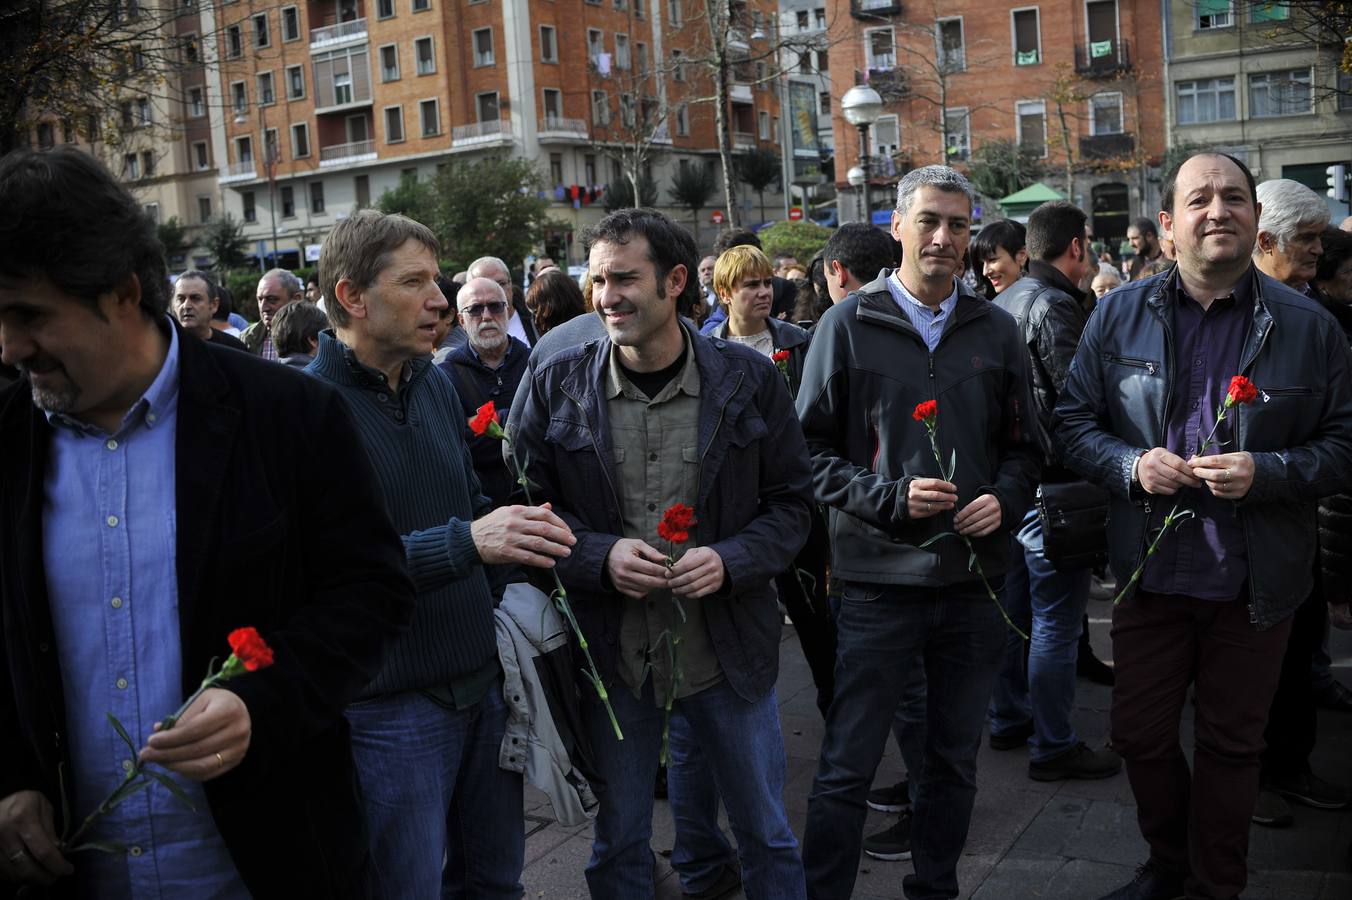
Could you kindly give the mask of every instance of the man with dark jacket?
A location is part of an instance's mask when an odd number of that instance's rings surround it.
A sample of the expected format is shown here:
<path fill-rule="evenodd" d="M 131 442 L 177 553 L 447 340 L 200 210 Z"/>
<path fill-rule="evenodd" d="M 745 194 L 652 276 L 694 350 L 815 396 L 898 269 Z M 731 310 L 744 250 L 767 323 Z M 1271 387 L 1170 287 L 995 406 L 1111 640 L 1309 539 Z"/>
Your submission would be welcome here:
<path fill-rule="evenodd" d="M 1243 163 L 1225 154 L 1203 150 L 1169 173 L 1162 186 L 1161 230 L 1176 245 L 1177 268 L 1107 294 L 1087 325 L 1056 411 L 1055 441 L 1066 465 L 1111 491 L 1110 546 L 1112 569 L 1124 586 L 1144 560 L 1139 584 L 1113 610 L 1113 745 L 1125 760 L 1150 858 L 1132 882 L 1107 896 L 1113 900 L 1189 897 L 1234 898 L 1245 888 L 1249 820 L 1254 808 L 1263 732 L 1296 607 L 1309 595 L 1315 570 L 1315 502 L 1352 484 L 1352 356 L 1338 324 L 1314 302 L 1254 270 L 1252 259 L 1259 213 L 1253 177 Z M 1206 455 L 1198 455 L 1237 374 L 1249 378 L 1259 391 L 1257 402 L 1233 404 Z M 1191 682 L 1196 684 L 1196 749 L 1191 773 L 1179 741 L 1179 722 Z M 1193 513 L 1146 554 L 1153 533 L 1178 509 Z"/>
<path fill-rule="evenodd" d="M 531 348 L 507 333 L 508 307 L 507 294 L 491 279 L 481 277 L 472 279 L 456 293 L 457 321 L 467 337 L 466 343 L 453 351 L 439 366 L 451 378 L 467 420 L 473 418 L 479 408 L 490 401 L 506 416 L 527 365 Z M 515 489 L 515 476 L 504 456 L 501 440 L 487 435 L 469 437 L 470 451 L 485 494 L 496 508 L 508 504 Z"/>
<path fill-rule="evenodd" d="M 379 670 L 386 648 L 413 612 L 400 546 L 345 405 L 334 390 L 294 372 L 191 338 L 169 320 L 162 246 L 138 202 L 86 153 L 11 153 L 0 165 L 0 339 L 5 363 L 19 366 L 24 380 L 0 393 L 0 695 L 0 880 L 41 884 L 76 871 L 54 887 L 55 896 L 366 897 L 369 858 L 344 708 Z M 194 802 L 191 809 L 154 783 L 102 816 L 84 840 L 122 842 L 126 853 L 83 852 L 65 859 L 55 846 L 133 769 L 136 752 Z M 173 728 L 156 733 L 155 722 L 173 712 L 228 650 L 227 634 L 254 625 L 274 651 L 274 664 L 203 692 Z M 104 716 L 115 714 L 136 745 L 129 749 Z"/>
<path fill-rule="evenodd" d="M 449 378 L 430 361 L 446 299 L 436 282 L 438 241 L 428 228 L 403 216 L 362 210 L 346 218 L 324 239 L 319 272 L 334 330 L 322 333 L 319 354 L 305 372 L 334 385 L 349 404 L 395 527 L 403 537 L 406 560 L 418 594 L 410 632 L 391 647 L 384 666 L 347 711 L 375 860 L 388 898 L 470 895 L 497 898 L 520 898 L 524 859 L 522 776 L 498 764 L 508 718 L 493 619 L 494 591 L 505 563 L 549 567 L 575 543 L 565 524 L 546 507 L 505 506 L 494 510 L 481 491 L 464 438 L 466 423 Z"/>
<path fill-rule="evenodd" d="M 914 808 L 911 847 L 916 871 L 903 881 L 907 897 L 957 896 L 956 866 L 965 842 L 975 795 L 975 765 L 984 716 L 1007 627 L 982 578 L 995 589 L 1008 566 L 1009 532 L 1031 504 L 1039 466 L 1037 446 L 1028 432 L 1028 356 L 1012 317 L 975 296 L 956 277 L 968 244 L 972 209 L 972 187 L 960 173 L 939 165 L 913 170 L 900 181 L 891 232 L 904 247 L 902 268 L 883 275 L 831 308 L 817 325 L 796 404 L 811 455 L 816 499 L 832 509 L 832 578 L 841 584 L 837 676 L 817 777 L 809 797 L 804 856 L 811 897 L 849 898 L 856 878 L 870 779 L 880 760 L 900 694 L 918 660 L 923 660 L 930 719 Z M 924 401 L 937 401 L 937 440 L 944 463 L 936 462 L 926 427 L 910 413 Z"/>
<path fill-rule="evenodd" d="M 1012 629 L 1007 637 L 1003 666 L 991 699 L 990 744 L 996 750 L 1014 749 L 1030 742 L 1029 777 L 1039 781 L 1107 777 L 1121 770 L 1121 759 L 1110 750 L 1094 751 L 1079 741 L 1071 720 L 1076 682 L 1076 662 L 1082 619 L 1089 597 L 1091 569 L 1060 571 L 1043 555 L 1043 533 L 1035 507 L 1023 513 L 1004 593 L 1007 613 L 1031 635 L 1025 660 L 1025 643 Z M 1085 321 L 1079 284 L 1086 272 L 1097 272 L 1097 261 L 1088 245 L 1085 213 L 1066 200 L 1041 204 L 1028 218 L 1026 244 L 1030 260 L 1028 272 L 991 301 L 1016 319 L 1029 355 L 1037 437 L 1044 454 L 1043 483 L 1072 481 L 1076 476 L 1060 468 L 1051 447 L 1050 432 L 1057 397 L 1064 386 Z"/>
<path fill-rule="evenodd" d="M 651 210 L 623 210 L 606 217 L 586 236 L 595 305 L 608 334 L 538 361 L 520 399 L 513 434 L 520 456 L 530 460 L 529 475 L 569 525 L 579 542 L 558 567 L 625 736 L 619 742 L 590 684 L 584 715 L 604 782 L 587 879 L 593 897 L 629 900 L 654 896 L 651 826 L 654 781 L 664 740 L 664 707 L 670 710 L 672 741 L 683 735 L 698 743 L 713 770 L 736 831 L 748 894 L 781 898 L 803 897 L 803 870 L 782 802 L 785 768 L 775 697 L 780 621 L 772 581 L 792 560 L 806 535 L 810 508 L 808 463 L 784 379 L 772 362 L 748 348 L 698 335 L 677 317 L 677 298 L 698 299 L 695 242 L 680 225 Z M 664 511 L 679 503 L 693 507 L 694 520 L 682 538 L 663 525 Z"/>

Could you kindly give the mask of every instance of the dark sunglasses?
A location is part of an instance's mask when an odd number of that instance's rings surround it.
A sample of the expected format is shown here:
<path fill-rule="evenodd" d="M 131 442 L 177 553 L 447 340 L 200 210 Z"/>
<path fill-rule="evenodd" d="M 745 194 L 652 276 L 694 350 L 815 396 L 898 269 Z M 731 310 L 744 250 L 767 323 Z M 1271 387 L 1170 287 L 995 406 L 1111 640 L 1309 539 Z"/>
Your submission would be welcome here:
<path fill-rule="evenodd" d="M 475 303 L 460 310 L 460 312 L 470 317 L 479 318 L 486 312 L 492 315 L 498 315 L 504 312 L 507 304 L 503 301 L 493 301 L 485 303 Z"/>

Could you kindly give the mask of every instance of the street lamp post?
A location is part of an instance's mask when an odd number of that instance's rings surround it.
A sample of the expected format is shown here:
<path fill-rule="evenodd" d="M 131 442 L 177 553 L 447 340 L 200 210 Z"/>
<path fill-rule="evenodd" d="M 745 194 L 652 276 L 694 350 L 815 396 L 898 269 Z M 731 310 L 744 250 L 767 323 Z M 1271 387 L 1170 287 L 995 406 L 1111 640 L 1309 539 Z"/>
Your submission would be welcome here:
<path fill-rule="evenodd" d="M 866 183 L 864 171 L 860 166 L 856 165 L 849 169 L 846 176 L 846 180 L 854 189 L 858 190 L 862 188 Z M 871 225 L 871 218 L 860 197 L 856 197 L 856 201 L 859 205 L 861 210 L 860 219 Z"/>
<path fill-rule="evenodd" d="M 842 112 L 846 121 L 858 128 L 860 136 L 859 166 L 861 179 L 860 184 L 864 209 L 865 221 L 871 224 L 872 220 L 871 207 L 869 195 L 870 161 L 868 149 L 868 130 L 880 117 L 883 107 L 883 101 L 877 91 L 867 85 L 855 85 L 844 94 L 841 103 Z"/>

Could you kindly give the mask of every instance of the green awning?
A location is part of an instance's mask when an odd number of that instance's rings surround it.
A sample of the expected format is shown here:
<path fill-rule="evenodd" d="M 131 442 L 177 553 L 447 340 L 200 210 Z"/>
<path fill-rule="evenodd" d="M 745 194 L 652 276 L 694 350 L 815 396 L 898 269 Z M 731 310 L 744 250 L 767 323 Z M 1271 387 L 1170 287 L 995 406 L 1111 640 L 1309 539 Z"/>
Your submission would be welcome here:
<path fill-rule="evenodd" d="M 1039 182 L 1003 198 L 998 201 L 1006 216 L 1011 218 L 1025 216 L 1038 206 L 1045 202 L 1065 199 L 1059 192 L 1040 182 Z"/>

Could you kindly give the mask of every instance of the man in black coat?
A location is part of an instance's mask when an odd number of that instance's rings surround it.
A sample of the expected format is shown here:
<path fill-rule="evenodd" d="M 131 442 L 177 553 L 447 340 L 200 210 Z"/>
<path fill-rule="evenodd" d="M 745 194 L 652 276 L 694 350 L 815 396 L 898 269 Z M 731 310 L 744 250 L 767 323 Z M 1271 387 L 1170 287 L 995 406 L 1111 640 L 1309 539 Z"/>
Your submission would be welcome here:
<path fill-rule="evenodd" d="M 168 317 L 162 246 L 138 203 L 96 161 L 79 152 L 13 153 L 0 164 L 0 203 L 9 213 L 0 228 L 0 348 L 23 377 L 0 395 L 0 685 L 0 881 L 56 884 L 56 895 L 196 892 L 224 897 L 359 897 L 367 895 L 368 851 L 343 708 L 378 671 L 386 645 L 412 615 L 412 587 L 404 571 L 402 545 L 384 510 L 374 474 L 339 395 L 314 379 L 188 338 Z M 57 844 L 134 765 L 103 714 L 112 708 L 125 723 L 140 761 L 164 772 L 195 802 L 189 810 L 156 783 L 103 816 L 88 838 L 127 843 L 126 853 L 63 854 Z M 171 730 L 155 730 L 227 650 L 229 632 L 253 625 L 273 650 L 274 664 L 201 693 Z"/>

